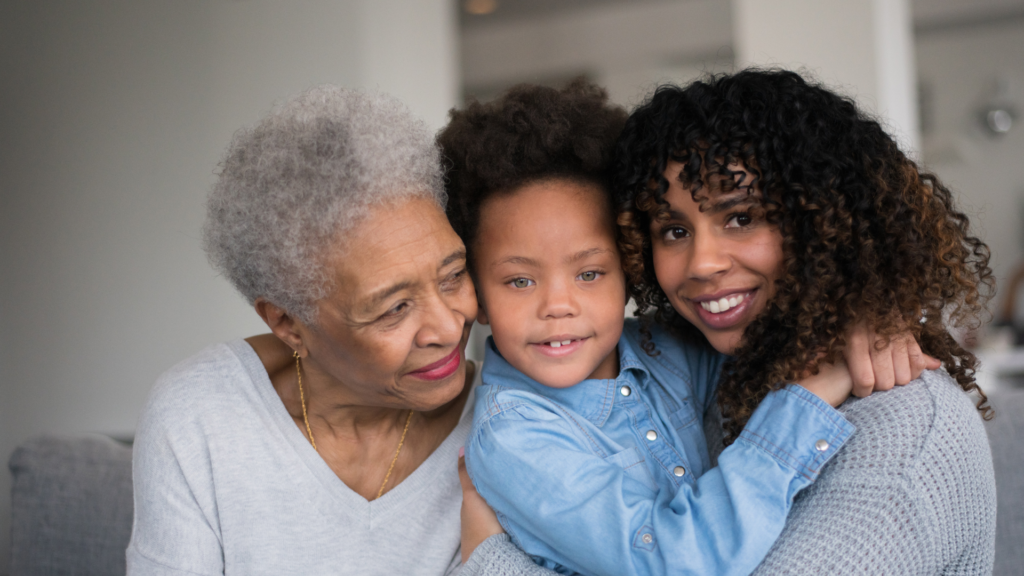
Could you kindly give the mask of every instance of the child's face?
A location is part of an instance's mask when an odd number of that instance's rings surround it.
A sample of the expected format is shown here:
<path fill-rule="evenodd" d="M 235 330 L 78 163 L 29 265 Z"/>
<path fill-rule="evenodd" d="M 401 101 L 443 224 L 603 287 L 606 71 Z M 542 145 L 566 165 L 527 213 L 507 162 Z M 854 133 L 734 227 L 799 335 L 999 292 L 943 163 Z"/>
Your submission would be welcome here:
<path fill-rule="evenodd" d="M 514 192 L 488 200 L 481 208 L 478 234 L 473 253 L 481 309 L 477 320 L 491 326 L 494 342 L 505 359 L 517 369 L 545 386 L 560 388 L 572 386 L 588 378 L 615 378 L 618 374 L 617 344 L 624 324 L 625 283 L 614 235 L 614 225 L 604 192 L 598 186 L 557 179 L 525 185 Z"/>

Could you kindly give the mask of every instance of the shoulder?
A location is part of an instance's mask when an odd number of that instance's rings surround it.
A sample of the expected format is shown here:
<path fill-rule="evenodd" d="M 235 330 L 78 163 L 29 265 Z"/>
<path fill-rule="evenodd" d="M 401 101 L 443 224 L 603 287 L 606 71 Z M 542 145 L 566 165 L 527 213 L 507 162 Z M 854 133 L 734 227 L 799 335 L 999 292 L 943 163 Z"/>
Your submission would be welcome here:
<path fill-rule="evenodd" d="M 566 408 L 547 398 L 538 394 L 528 391 L 510 388 L 494 384 L 481 384 L 475 390 L 474 423 L 476 427 L 487 421 L 548 420 L 559 420 L 570 411 Z"/>
<path fill-rule="evenodd" d="M 840 408 L 848 420 L 857 426 L 857 432 L 844 450 L 850 456 L 870 457 L 877 464 L 905 467 L 915 464 L 927 452 L 939 448 L 965 455 L 988 452 L 987 440 L 981 418 L 972 400 L 944 370 L 924 372 L 918 380 L 886 392 L 876 393 L 864 399 L 852 399 Z"/>
<path fill-rule="evenodd" d="M 245 361 L 239 354 L 244 354 L 248 345 L 241 340 L 212 345 L 175 365 L 159 376 L 151 391 L 140 418 L 140 430 L 167 421 L 179 426 L 183 421 L 201 419 L 205 413 L 218 410 L 221 405 L 235 405 L 244 400 L 243 390 L 252 389 L 252 378 Z M 258 359 L 252 352 L 252 357 Z"/>
<path fill-rule="evenodd" d="M 797 496 L 783 532 L 757 573 L 776 573 L 788 567 L 801 566 L 824 572 L 837 570 L 847 573 L 876 573 L 884 567 L 888 574 L 939 572 L 943 566 L 984 554 L 994 521 L 994 486 L 990 453 L 981 419 L 970 397 L 942 370 L 927 372 L 910 384 L 864 398 L 850 400 L 839 409 L 858 430 L 828 464 L 816 482 Z"/>
<path fill-rule="evenodd" d="M 640 362 L 644 364 L 659 381 L 672 384 L 681 381 L 693 392 L 707 391 L 715 387 L 722 364 L 726 357 L 715 350 L 704 341 L 690 341 L 674 334 L 664 327 L 654 322 L 650 322 L 650 343 L 655 347 L 650 355 L 642 347 L 642 336 L 640 332 L 640 320 L 633 318 L 626 320 L 623 332 L 624 338 L 630 343 Z"/>

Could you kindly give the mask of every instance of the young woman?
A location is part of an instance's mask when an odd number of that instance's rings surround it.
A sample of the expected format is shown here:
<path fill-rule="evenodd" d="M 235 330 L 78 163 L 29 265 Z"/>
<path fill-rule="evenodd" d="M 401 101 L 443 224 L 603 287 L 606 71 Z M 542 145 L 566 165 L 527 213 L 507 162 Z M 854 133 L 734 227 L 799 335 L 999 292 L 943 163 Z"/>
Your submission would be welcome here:
<path fill-rule="evenodd" d="M 619 195 L 620 246 L 633 297 L 641 310 L 655 310 L 644 321 L 666 327 L 685 340 L 709 345 L 728 356 L 717 392 L 727 443 L 734 441 L 762 398 L 818 361 L 833 361 L 851 325 L 867 323 L 886 336 L 910 330 L 925 352 L 941 360 L 945 369 L 927 372 L 909 386 L 848 403 L 840 409 L 858 431 L 812 486 L 798 496 L 785 529 L 759 570 L 764 573 L 985 574 L 992 570 L 995 518 L 995 490 L 990 453 L 981 420 L 991 412 L 972 377 L 977 359 L 954 340 L 949 328 L 975 323 L 992 288 L 988 248 L 970 233 L 967 217 L 956 208 L 950 190 L 904 155 L 882 127 L 848 100 L 789 72 L 749 70 L 677 87 L 663 87 L 630 116 L 619 140 L 612 187 Z M 978 396 L 976 408 L 965 392 Z"/>

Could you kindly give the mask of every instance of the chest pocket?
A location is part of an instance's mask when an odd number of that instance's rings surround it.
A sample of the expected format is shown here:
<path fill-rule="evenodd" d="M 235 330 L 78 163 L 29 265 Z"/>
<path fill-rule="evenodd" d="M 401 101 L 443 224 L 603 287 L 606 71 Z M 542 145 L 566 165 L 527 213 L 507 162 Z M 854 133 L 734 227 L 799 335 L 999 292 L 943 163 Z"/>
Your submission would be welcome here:
<path fill-rule="evenodd" d="M 632 447 L 604 458 L 607 463 L 616 465 L 622 469 L 626 477 L 635 481 L 652 492 L 656 492 L 657 488 L 649 471 L 644 458 L 636 447 Z"/>
<path fill-rule="evenodd" d="M 675 397 L 666 390 L 658 390 L 670 423 L 678 432 L 695 425 L 698 424 L 697 414 L 693 407 L 692 401 L 687 397 L 681 398 Z"/>

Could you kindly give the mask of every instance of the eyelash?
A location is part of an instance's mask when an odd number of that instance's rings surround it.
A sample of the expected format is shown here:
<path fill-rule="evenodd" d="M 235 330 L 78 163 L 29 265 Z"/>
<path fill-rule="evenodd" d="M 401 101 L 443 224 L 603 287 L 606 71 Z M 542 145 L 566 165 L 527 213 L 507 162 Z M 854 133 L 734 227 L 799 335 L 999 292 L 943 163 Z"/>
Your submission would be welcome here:
<path fill-rule="evenodd" d="M 442 282 L 441 287 L 442 291 L 451 292 L 457 290 L 468 270 L 464 268 L 457 271 L 452 274 Z M 377 319 L 382 321 L 393 320 L 401 316 L 411 305 L 408 301 L 402 301 L 397 304 L 388 310 Z"/>
<path fill-rule="evenodd" d="M 737 228 L 745 228 L 754 224 L 754 218 L 748 211 L 732 213 L 726 217 L 726 226 L 732 222 L 740 218 L 746 218 L 748 221 L 744 224 L 737 223 Z M 668 238 L 669 234 L 677 230 L 682 230 L 686 236 L 690 233 L 684 227 L 676 225 L 668 225 L 663 228 L 661 232 L 662 239 L 666 241 L 672 241 L 679 240 L 682 236 L 675 238 Z"/>
<path fill-rule="evenodd" d="M 536 284 L 536 282 L 530 279 L 522 277 L 514 278 L 506 283 L 516 289 L 525 289 Z M 584 282 L 593 282 L 599 279 L 604 273 L 596 270 L 590 270 L 582 273 L 575 278 Z M 515 282 L 524 281 L 528 283 L 526 286 L 517 286 Z M 583 276 L 591 273 L 594 277 L 589 280 L 584 279 Z"/>

